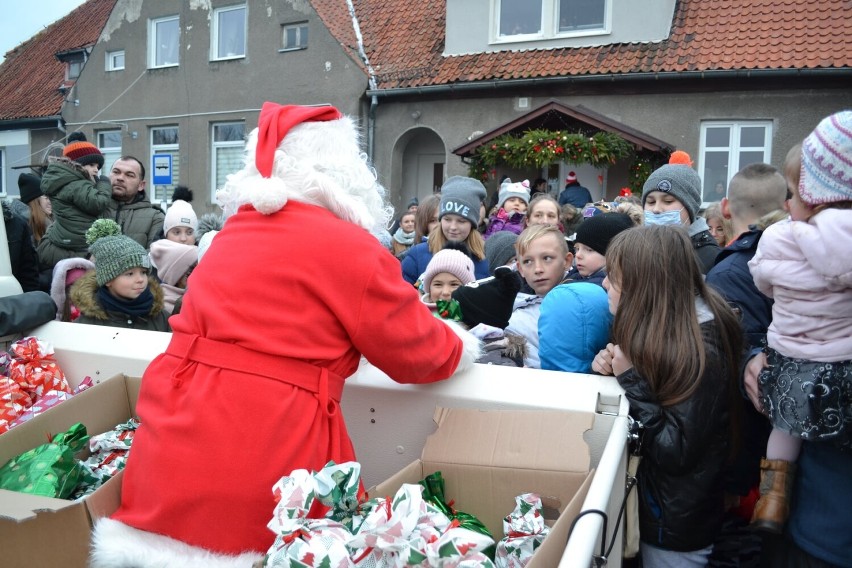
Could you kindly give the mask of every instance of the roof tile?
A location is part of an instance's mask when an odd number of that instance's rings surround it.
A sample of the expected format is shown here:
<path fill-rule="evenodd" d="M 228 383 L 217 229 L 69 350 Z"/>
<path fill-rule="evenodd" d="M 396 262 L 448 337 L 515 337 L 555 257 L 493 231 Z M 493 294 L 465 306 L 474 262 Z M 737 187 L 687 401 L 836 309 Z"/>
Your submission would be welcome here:
<path fill-rule="evenodd" d="M 65 64 L 55 58 L 56 53 L 92 45 L 96 42 L 117 0 L 88 0 L 65 17 L 52 24 L 31 38 L 6 53 L 5 60 L 0 67 L 0 120 L 10 120 L 59 116 L 64 96 L 58 89 L 65 77 Z"/>
<path fill-rule="evenodd" d="M 521 77 L 691 71 L 766 69 L 848 68 L 852 63 L 852 45 L 845 40 L 852 34 L 852 17 L 837 17 L 848 12 L 848 0 L 815 0 L 806 4 L 795 0 L 680 0 L 676 5 L 670 37 L 662 42 L 469 54 L 449 57 L 442 54 L 444 48 L 446 3 L 441 1 L 415 2 L 408 0 L 352 0 L 370 62 L 381 69 L 377 76 L 377 88 L 386 89 Z M 346 3 L 342 0 L 312 0 L 315 9 L 334 35 L 357 61 L 356 42 Z"/>

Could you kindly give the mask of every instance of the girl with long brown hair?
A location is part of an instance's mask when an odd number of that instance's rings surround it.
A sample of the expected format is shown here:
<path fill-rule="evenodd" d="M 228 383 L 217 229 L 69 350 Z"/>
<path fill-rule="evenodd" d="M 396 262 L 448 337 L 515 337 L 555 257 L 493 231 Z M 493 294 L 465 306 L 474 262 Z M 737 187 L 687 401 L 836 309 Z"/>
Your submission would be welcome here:
<path fill-rule="evenodd" d="M 624 231 L 612 240 L 606 253 L 607 277 L 604 283 L 614 318 L 611 343 L 596 356 L 592 369 L 603 374 L 615 374 L 631 405 L 631 415 L 645 426 L 638 477 L 641 550 L 645 566 L 705 566 L 722 525 L 724 503 L 722 479 L 724 467 L 735 443 L 736 408 L 738 362 L 742 351 L 740 327 L 736 316 L 720 296 L 705 285 L 698 261 L 685 229 L 674 226 L 643 226 Z"/>

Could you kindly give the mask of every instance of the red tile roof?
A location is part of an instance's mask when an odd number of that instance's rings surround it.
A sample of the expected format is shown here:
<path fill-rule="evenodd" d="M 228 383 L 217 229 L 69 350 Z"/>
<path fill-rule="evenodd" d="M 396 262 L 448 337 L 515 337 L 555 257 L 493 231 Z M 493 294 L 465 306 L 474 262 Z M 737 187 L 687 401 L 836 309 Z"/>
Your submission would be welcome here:
<path fill-rule="evenodd" d="M 443 1 L 379 0 L 353 0 L 368 57 L 376 72 L 379 89 L 387 89 L 494 80 L 566 76 L 582 76 L 639 73 L 672 73 L 729 70 L 819 69 L 852 67 L 852 2 L 845 0 L 679 0 L 676 5 L 670 37 L 662 42 L 618 44 L 593 47 L 541 49 L 443 56 L 446 6 Z M 346 4 L 343 0 L 313 0 L 313 5 L 334 36 L 357 60 L 357 46 Z"/>
<path fill-rule="evenodd" d="M 117 0 L 88 0 L 69 14 L 51 25 L 7 53 L 5 61 L 0 66 L 0 120 L 9 120 L 58 116 L 62 108 L 63 96 L 58 88 L 65 78 L 65 64 L 55 58 L 56 53 L 93 45 L 97 40 Z M 39 9 L 33 4 L 29 9 Z"/>

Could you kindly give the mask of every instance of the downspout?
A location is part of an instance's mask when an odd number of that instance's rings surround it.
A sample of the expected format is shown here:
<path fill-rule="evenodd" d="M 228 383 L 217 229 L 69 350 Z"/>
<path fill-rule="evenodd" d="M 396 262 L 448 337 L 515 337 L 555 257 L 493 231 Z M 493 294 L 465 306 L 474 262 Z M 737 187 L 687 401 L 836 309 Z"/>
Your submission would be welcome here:
<path fill-rule="evenodd" d="M 358 21 L 352 1 L 353 0 L 347 0 L 347 4 L 352 22 L 353 28 L 356 38 L 359 55 L 363 62 L 368 72 L 368 83 L 370 92 L 375 92 L 377 88 L 374 71 L 364 50 L 363 39 Z M 370 106 L 367 117 L 367 152 L 370 162 L 374 162 L 375 132 L 375 119 L 376 109 L 378 105 L 378 94 L 372 94 L 371 99 Z"/>

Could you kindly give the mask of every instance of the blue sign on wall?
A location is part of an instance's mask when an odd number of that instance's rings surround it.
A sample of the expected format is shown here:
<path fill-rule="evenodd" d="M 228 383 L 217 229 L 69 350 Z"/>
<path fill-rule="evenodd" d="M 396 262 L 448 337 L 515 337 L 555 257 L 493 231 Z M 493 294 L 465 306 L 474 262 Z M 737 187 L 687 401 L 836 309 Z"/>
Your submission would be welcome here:
<path fill-rule="evenodd" d="M 152 183 L 155 185 L 171 185 L 173 180 L 172 169 L 172 154 L 155 154 L 152 159 L 153 165 L 153 178 Z"/>

